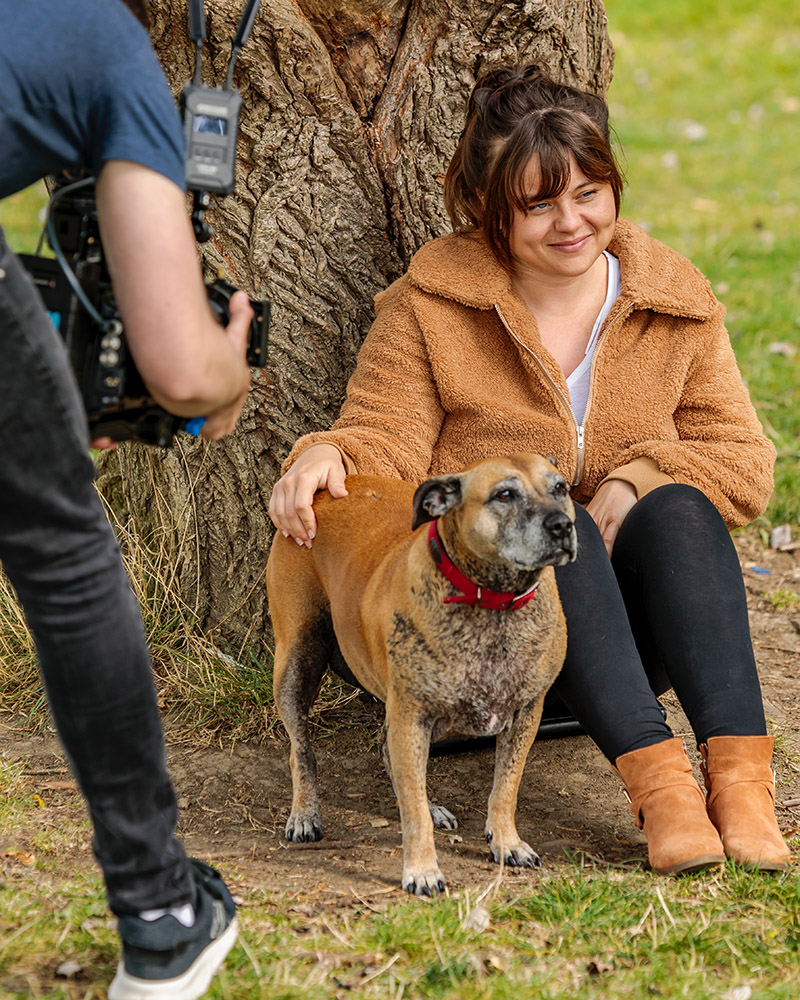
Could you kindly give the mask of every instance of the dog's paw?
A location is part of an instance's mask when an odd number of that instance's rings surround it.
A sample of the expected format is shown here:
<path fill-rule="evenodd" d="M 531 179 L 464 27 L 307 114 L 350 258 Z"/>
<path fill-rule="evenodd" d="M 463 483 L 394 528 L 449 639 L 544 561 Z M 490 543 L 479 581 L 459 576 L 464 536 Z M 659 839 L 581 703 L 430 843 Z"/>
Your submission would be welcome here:
<path fill-rule="evenodd" d="M 502 853 L 503 864 L 510 867 L 520 867 L 537 868 L 542 867 L 542 861 L 536 852 L 525 842 L 519 840 L 508 846 L 503 846 Z M 487 833 L 486 838 L 490 846 L 490 851 L 493 862 L 500 864 L 501 854 L 499 844 L 495 842 L 491 833 Z"/>
<path fill-rule="evenodd" d="M 299 843 L 319 841 L 323 836 L 323 824 L 317 811 L 292 814 L 290 815 L 285 828 L 285 838 L 289 841 Z"/>
<path fill-rule="evenodd" d="M 402 882 L 402 887 L 411 895 L 432 897 L 444 891 L 446 883 L 442 874 L 438 867 L 429 871 L 404 871 Z"/>
<path fill-rule="evenodd" d="M 429 808 L 435 829 L 458 830 L 458 823 L 455 816 L 445 808 L 429 802 Z"/>

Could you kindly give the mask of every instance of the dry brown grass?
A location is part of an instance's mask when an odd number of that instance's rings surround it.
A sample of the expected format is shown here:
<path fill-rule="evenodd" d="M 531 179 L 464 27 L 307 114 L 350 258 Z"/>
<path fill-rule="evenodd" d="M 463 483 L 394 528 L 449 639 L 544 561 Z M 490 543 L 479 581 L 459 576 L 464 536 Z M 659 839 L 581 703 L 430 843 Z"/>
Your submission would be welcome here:
<path fill-rule="evenodd" d="M 139 606 L 153 659 L 159 703 L 172 736 L 202 743 L 223 740 L 263 739 L 279 722 L 272 697 L 272 656 L 259 657 L 225 647 L 214 634 L 201 628 L 196 613 L 181 594 L 176 573 L 180 545 L 191 544 L 177 528 L 167 508 L 162 504 L 157 524 L 144 535 L 133 521 L 123 525 L 106 505 L 106 511 L 120 543 L 123 561 Z M 42 729 L 49 719 L 36 664 L 32 639 L 15 594 L 7 579 L 0 573 L 0 708 L 25 715 L 32 730 Z M 314 708 L 317 720 L 336 713 L 358 693 L 333 677 L 326 680 Z"/>

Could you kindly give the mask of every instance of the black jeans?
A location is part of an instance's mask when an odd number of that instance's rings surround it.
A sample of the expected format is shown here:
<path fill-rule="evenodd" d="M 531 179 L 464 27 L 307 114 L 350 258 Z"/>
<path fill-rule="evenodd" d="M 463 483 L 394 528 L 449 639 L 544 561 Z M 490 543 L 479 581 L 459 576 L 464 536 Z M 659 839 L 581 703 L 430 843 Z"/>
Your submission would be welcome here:
<path fill-rule="evenodd" d="M 33 286 L 0 232 L 0 561 L 17 592 L 36 643 L 41 672 L 54 721 L 88 805 L 94 826 L 94 850 L 105 877 L 111 909 L 119 915 L 193 899 L 193 885 L 182 847 L 173 834 L 178 809 L 165 765 L 163 738 L 153 683 L 150 659 L 137 606 L 124 570 L 116 542 L 95 490 L 84 413 L 60 337 L 53 331 Z"/>
<path fill-rule="evenodd" d="M 636 503 L 623 522 L 610 561 L 598 530 L 584 508 L 577 508 L 578 560 L 555 571 L 569 632 L 566 663 L 553 688 L 612 763 L 624 753 L 671 738 L 655 697 L 673 687 L 699 743 L 718 735 L 765 735 L 766 729 L 759 682 L 751 642 L 744 584 L 733 542 L 716 508 L 698 489 L 672 483 L 652 491 Z"/>

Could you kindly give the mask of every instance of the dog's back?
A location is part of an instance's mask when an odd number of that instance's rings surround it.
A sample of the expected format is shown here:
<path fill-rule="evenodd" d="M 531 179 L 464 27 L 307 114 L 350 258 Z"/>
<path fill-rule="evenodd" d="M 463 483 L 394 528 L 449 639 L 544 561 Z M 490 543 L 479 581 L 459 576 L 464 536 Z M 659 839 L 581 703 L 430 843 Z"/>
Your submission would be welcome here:
<path fill-rule="evenodd" d="M 335 634 L 339 636 L 345 661 L 375 695 L 386 698 L 380 679 L 369 678 L 371 664 L 367 661 L 360 611 L 365 590 L 379 565 L 391 557 L 391 549 L 404 550 L 413 540 L 411 529 L 414 486 L 403 481 L 372 476 L 349 476 L 346 481 L 348 496 L 335 499 L 326 491 L 318 492 L 313 503 L 318 528 L 311 550 L 279 534 L 274 539 L 267 566 L 267 592 L 275 640 L 275 684 L 279 687 L 280 673 L 299 644 L 306 650 L 303 660 L 307 665 L 313 656 L 325 656 L 327 664 L 336 651 Z"/>

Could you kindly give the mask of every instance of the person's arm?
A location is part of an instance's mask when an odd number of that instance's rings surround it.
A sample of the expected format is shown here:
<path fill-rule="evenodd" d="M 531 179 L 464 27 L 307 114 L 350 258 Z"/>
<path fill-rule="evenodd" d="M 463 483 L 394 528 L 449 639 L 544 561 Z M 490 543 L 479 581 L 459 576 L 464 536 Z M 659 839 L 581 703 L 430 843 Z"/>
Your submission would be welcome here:
<path fill-rule="evenodd" d="M 315 492 L 326 488 L 334 498 L 344 497 L 348 492 L 345 485 L 346 471 L 342 454 L 333 446 L 320 443 L 305 450 L 282 478 L 275 484 L 269 503 L 269 514 L 276 527 L 286 537 L 294 537 L 298 544 L 305 544 L 309 549 L 316 532 L 316 521 L 312 507 Z"/>
<path fill-rule="evenodd" d="M 244 355 L 252 311 L 244 292 L 233 295 L 230 304 L 231 321 L 226 329 L 216 322 L 208 304 L 184 194 L 171 180 L 141 165 L 113 159 L 103 166 L 96 187 L 99 226 L 113 286 L 133 359 L 153 398 L 168 411 L 182 417 L 205 416 L 203 436 L 215 440 L 234 429 L 251 381 Z"/>
<path fill-rule="evenodd" d="M 348 383 L 347 396 L 340 415 L 329 431 L 309 433 L 298 440 L 283 465 L 283 477 L 275 484 L 269 508 L 272 521 L 280 531 L 309 546 L 316 528 L 312 506 L 314 491 L 327 488 L 333 497 L 345 496 L 344 474 L 356 472 L 419 481 L 427 474 L 444 415 L 429 361 L 426 345 L 418 323 L 398 283 L 380 297 L 376 319 L 361 348 L 355 372 Z"/>
<path fill-rule="evenodd" d="M 775 448 L 763 431 L 742 379 L 724 324 L 724 308 L 720 305 L 715 314 L 699 328 L 687 329 L 685 340 L 693 339 L 693 359 L 688 369 L 679 404 L 673 415 L 677 439 L 639 440 L 620 455 L 618 467 L 606 476 L 604 483 L 619 481 L 629 483 L 640 498 L 663 481 L 681 482 L 697 487 L 712 501 L 730 528 L 746 524 L 763 513 L 772 491 Z"/>
<path fill-rule="evenodd" d="M 378 296 L 376 318 L 359 351 L 356 368 L 348 383 L 346 397 L 339 416 L 330 430 L 306 434 L 296 442 L 282 467 L 284 474 L 307 448 L 321 443 L 332 445 L 343 454 L 346 472 L 398 478 L 411 482 L 421 482 L 427 475 L 445 415 L 429 356 L 426 339 L 415 312 L 408 287 L 402 279 Z"/>

